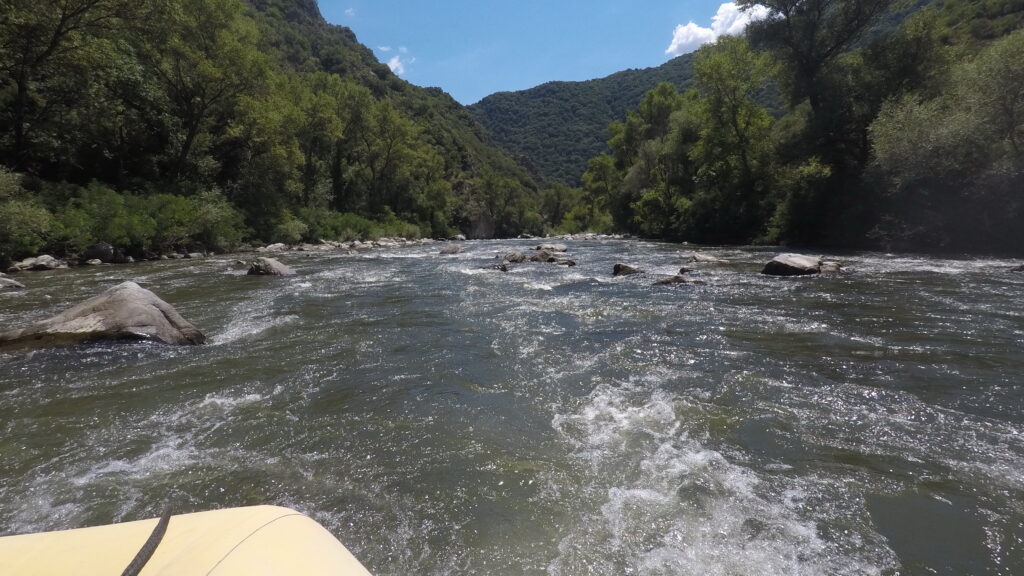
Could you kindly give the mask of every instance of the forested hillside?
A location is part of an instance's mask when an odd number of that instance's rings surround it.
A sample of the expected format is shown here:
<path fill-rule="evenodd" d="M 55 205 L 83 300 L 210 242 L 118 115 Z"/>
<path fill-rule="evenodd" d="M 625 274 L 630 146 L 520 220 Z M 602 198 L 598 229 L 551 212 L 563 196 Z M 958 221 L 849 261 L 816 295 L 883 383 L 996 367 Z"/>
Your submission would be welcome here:
<path fill-rule="evenodd" d="M 627 112 L 637 106 L 644 94 L 664 81 L 683 88 L 692 84 L 693 68 L 692 55 L 683 55 L 658 67 L 620 72 L 605 78 L 581 82 L 551 82 L 528 90 L 493 94 L 468 108 L 493 135 L 494 141 L 519 157 L 545 181 L 577 185 L 589 159 L 605 150 L 606 128 L 610 122 L 624 118 Z"/>
<path fill-rule="evenodd" d="M 348 29 L 326 24 L 312 0 L 12 0 L 0 16 L 0 259 L 17 257 L 44 249 L 73 254 L 96 240 L 110 242 L 139 256 L 188 247 L 223 248 L 247 239 L 291 241 L 386 234 L 445 236 L 460 230 L 480 236 L 542 231 L 534 181 L 508 154 L 484 141 L 484 131 L 465 109 L 440 90 L 414 87 L 394 75 Z"/>
<path fill-rule="evenodd" d="M 591 159 L 580 190 L 569 192 L 576 204 L 563 205 L 562 230 L 611 226 L 646 236 L 703 242 L 772 243 L 922 250 L 1024 252 L 1024 30 L 1019 29 L 1024 3 L 938 2 L 915 14 L 890 33 L 877 34 L 877 22 L 892 12 L 891 0 L 769 0 L 770 17 L 749 27 L 747 38 L 725 37 L 694 55 L 695 83 L 688 91 L 664 83 L 646 95 L 637 108 L 609 126 L 608 152 Z M 786 101 L 784 113 L 777 117 L 759 102 L 759 93 L 768 85 L 778 86 Z"/>

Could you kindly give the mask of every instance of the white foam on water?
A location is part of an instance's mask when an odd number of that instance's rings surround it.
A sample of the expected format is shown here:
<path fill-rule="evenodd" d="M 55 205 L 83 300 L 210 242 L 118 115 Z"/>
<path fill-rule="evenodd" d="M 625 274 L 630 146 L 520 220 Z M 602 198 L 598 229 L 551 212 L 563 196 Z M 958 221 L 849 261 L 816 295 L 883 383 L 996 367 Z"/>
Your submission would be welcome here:
<path fill-rule="evenodd" d="M 221 345 L 256 336 L 265 331 L 275 327 L 291 324 L 300 318 L 295 315 L 289 315 L 276 317 L 262 316 L 256 317 L 244 316 L 245 312 L 239 312 L 242 316 L 235 319 L 220 333 L 213 336 L 210 340 L 211 344 Z"/>
<path fill-rule="evenodd" d="M 581 472 L 587 491 L 600 495 L 591 501 L 578 503 L 584 517 L 563 538 L 548 571 L 555 575 L 590 574 L 693 575 L 790 574 L 877 574 L 882 571 L 865 552 L 866 558 L 842 556 L 819 536 L 815 521 L 799 513 L 797 491 L 783 497 L 751 470 L 687 435 L 682 417 L 689 403 L 681 398 L 643 384 L 640 378 L 625 384 L 600 384 L 576 411 L 555 416 L 552 426 L 575 447 L 574 454 L 588 470 Z M 664 373 L 651 376 L 657 381 L 665 378 Z"/>

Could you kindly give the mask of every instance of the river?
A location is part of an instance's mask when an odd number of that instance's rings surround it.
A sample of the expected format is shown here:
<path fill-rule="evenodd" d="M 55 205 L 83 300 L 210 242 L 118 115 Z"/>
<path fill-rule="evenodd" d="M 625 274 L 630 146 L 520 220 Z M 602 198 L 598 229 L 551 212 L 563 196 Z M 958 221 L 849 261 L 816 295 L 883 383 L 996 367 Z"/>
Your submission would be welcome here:
<path fill-rule="evenodd" d="M 440 257 L 438 244 L 358 253 L 287 253 L 279 258 L 300 272 L 292 278 L 250 277 L 228 257 L 21 274 L 24 291 L 0 293 L 0 328 L 47 317 L 124 280 L 135 280 L 167 301 L 208 336 L 209 344 L 193 347 L 119 343 L 0 354 L 0 535 L 102 524 L 157 516 L 167 499 L 178 513 L 270 503 L 297 508 L 327 526 L 376 576 L 403 575 L 1024 574 L 1024 275 L 1008 272 L 1011 261 L 872 254 L 840 254 L 846 274 L 784 280 L 757 274 L 774 252 L 757 249 L 709 248 L 726 263 L 694 265 L 704 285 L 653 286 L 652 281 L 686 266 L 687 246 L 619 240 L 569 240 L 575 266 L 515 264 L 508 273 L 485 269 L 501 251 L 529 248 L 529 241 L 469 241 L 463 254 Z M 611 278 L 616 261 L 641 267 L 647 275 Z"/>

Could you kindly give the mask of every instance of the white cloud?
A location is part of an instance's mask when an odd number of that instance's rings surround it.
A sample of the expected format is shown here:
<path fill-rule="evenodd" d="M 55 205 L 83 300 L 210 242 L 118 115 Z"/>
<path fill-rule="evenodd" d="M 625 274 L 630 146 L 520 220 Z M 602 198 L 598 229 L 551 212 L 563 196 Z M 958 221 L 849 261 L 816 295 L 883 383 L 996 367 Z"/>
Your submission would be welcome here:
<path fill-rule="evenodd" d="M 405 63 L 401 59 L 400 55 L 395 55 L 389 60 L 387 64 L 390 69 L 394 73 L 398 75 L 403 75 L 405 72 Z"/>
<path fill-rule="evenodd" d="M 747 10 L 742 10 L 735 2 L 728 2 L 720 5 L 712 20 L 711 28 L 699 26 L 692 21 L 685 25 L 679 25 L 675 28 L 672 41 L 665 53 L 672 56 L 676 56 L 694 51 L 702 45 L 716 41 L 718 37 L 725 35 L 738 35 L 742 33 L 750 22 L 765 18 L 769 10 L 763 6 L 757 5 Z"/>
<path fill-rule="evenodd" d="M 349 18 L 353 18 L 356 16 L 357 12 L 355 8 L 349 8 L 344 11 L 344 15 Z"/>
<path fill-rule="evenodd" d="M 381 52 L 387 53 L 391 51 L 393 47 L 389 46 L 379 46 L 378 49 Z"/>

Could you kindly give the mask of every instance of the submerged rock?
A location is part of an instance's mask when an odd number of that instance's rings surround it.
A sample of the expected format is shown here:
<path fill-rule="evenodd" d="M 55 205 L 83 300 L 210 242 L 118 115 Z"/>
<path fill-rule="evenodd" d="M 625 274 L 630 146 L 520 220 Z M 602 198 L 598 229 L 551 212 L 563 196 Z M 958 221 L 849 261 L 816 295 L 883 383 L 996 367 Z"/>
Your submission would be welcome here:
<path fill-rule="evenodd" d="M 247 274 L 252 275 L 277 276 L 289 276 L 297 274 L 293 269 L 272 258 L 260 257 L 250 263 L 250 267 Z"/>
<path fill-rule="evenodd" d="M 616 263 L 613 268 L 613 275 L 614 277 L 638 274 L 643 273 L 643 271 L 634 267 L 620 263 Z"/>
<path fill-rule="evenodd" d="M 10 289 L 21 289 L 26 287 L 24 285 L 12 279 L 4 277 L 0 277 L 0 291 Z"/>
<path fill-rule="evenodd" d="M 818 274 L 821 272 L 822 263 L 820 258 L 803 255 L 787 253 L 778 255 L 765 265 L 762 274 L 776 276 L 796 276 Z"/>
<path fill-rule="evenodd" d="M 1017 266 L 1010 269 L 1011 272 L 1024 273 L 1024 265 L 1019 265 L 1021 266 Z"/>
<path fill-rule="evenodd" d="M 464 250 L 462 246 L 456 245 L 452 245 L 444 247 L 440 250 L 439 255 L 455 255 L 463 252 Z"/>
<path fill-rule="evenodd" d="M 192 345 L 205 343 L 205 337 L 201 332 L 179 315 L 175 309 L 152 293 L 133 282 L 124 282 L 49 319 L 25 328 L 0 333 L 0 347 L 21 345 L 42 346 L 52 346 L 96 340 L 148 340 L 177 345 Z"/>

